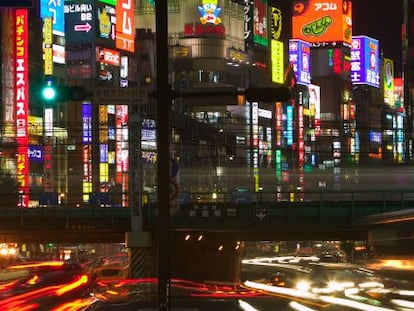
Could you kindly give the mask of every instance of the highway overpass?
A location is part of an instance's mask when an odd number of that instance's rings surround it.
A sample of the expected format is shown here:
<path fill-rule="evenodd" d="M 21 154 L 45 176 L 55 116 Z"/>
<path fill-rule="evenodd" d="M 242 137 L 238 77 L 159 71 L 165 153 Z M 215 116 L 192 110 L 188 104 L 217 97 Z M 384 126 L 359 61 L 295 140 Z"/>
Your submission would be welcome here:
<path fill-rule="evenodd" d="M 182 204 L 171 204 L 170 228 L 173 233 L 200 233 L 223 236 L 230 240 L 300 240 L 313 239 L 362 240 L 367 239 L 369 229 L 375 225 L 369 221 L 372 217 L 381 218 L 384 213 L 401 213 L 414 207 L 413 193 L 402 192 L 382 193 L 368 191 L 356 192 L 329 192 L 311 193 L 315 199 L 301 202 L 275 202 L 276 193 L 264 193 L 252 199 L 250 203 L 239 204 L 229 201 L 203 201 L 195 199 Z M 54 207 L 21 209 L 14 207 L 0 207 L 0 237 L 3 242 L 40 243 L 44 242 L 77 243 L 104 243 L 125 241 L 125 232 L 130 231 L 130 208 L 71 207 L 55 206 Z M 156 212 L 156 203 L 145 205 L 143 217 L 145 230 L 155 232 L 157 223 Z M 195 193 L 193 198 L 200 198 Z"/>

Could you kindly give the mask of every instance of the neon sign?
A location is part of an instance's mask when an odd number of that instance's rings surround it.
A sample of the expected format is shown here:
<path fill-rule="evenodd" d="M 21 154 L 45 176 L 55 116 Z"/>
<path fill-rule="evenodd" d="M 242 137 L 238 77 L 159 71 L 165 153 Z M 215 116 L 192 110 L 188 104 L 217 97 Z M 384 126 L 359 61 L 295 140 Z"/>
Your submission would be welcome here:
<path fill-rule="evenodd" d="M 28 207 L 29 201 L 29 181 L 28 174 L 29 170 L 28 147 L 28 111 L 29 89 L 29 83 L 28 40 L 28 9 L 16 9 L 15 14 L 15 96 L 16 128 L 17 156 L 16 160 L 17 174 L 17 181 L 19 193 L 19 200 L 17 203 L 18 207 L 24 208 Z"/>
<path fill-rule="evenodd" d="M 216 25 L 221 24 L 221 19 L 219 16 L 221 12 L 221 8 L 217 6 L 217 0 L 203 0 L 202 2 L 202 6 L 198 6 L 198 10 L 201 16 L 200 19 L 201 24 L 205 25 L 206 24 L 212 24 Z"/>

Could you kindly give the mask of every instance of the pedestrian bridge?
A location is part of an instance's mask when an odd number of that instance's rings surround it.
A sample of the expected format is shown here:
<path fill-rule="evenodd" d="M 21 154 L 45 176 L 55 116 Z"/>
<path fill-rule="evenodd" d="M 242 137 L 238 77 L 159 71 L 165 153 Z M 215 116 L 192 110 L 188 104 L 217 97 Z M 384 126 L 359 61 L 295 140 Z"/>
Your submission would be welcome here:
<path fill-rule="evenodd" d="M 273 240 L 334 239 L 348 240 L 367 239 L 368 226 L 372 225 L 372 217 L 375 216 L 404 211 L 405 219 L 411 215 L 410 209 L 414 208 L 414 192 L 389 192 L 384 191 L 338 192 L 308 193 L 301 197 L 301 201 L 289 202 L 275 202 L 276 195 L 268 193 L 258 194 L 248 202 L 240 203 L 229 201 L 207 201 L 195 193 L 192 199 L 180 204 L 176 203 L 170 205 L 170 229 L 176 232 L 209 232 L 234 239 L 243 240 L 259 240 L 266 239 Z M 43 208 L 20 209 L 16 207 L 0 207 L 0 239 L 5 242 L 65 242 L 69 243 L 120 242 L 125 241 L 125 232 L 130 231 L 130 208 L 104 208 L 88 206 L 79 208 L 60 206 L 51 206 Z M 157 215 L 156 202 L 143 207 L 143 220 L 145 231 L 155 231 L 157 227 Z"/>

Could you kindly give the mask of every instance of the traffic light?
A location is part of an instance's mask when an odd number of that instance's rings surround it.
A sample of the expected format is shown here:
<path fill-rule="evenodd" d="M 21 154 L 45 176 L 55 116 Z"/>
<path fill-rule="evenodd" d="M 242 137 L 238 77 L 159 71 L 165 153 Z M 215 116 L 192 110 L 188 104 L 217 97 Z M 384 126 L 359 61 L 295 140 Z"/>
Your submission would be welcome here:
<path fill-rule="evenodd" d="M 61 101 L 81 101 L 86 99 L 92 96 L 92 93 L 86 91 L 84 87 L 80 86 L 53 86 L 51 82 L 48 81 L 42 88 L 41 95 L 42 99 L 48 102 Z"/>
<path fill-rule="evenodd" d="M 57 96 L 57 92 L 56 88 L 52 85 L 52 83 L 48 81 L 45 86 L 43 86 L 41 93 L 43 99 L 47 101 L 51 101 L 55 100 Z"/>
<path fill-rule="evenodd" d="M 247 101 L 253 101 L 274 102 L 285 102 L 291 98 L 291 90 L 287 87 L 253 87 L 251 88 L 247 88 L 244 92 L 245 97 Z"/>

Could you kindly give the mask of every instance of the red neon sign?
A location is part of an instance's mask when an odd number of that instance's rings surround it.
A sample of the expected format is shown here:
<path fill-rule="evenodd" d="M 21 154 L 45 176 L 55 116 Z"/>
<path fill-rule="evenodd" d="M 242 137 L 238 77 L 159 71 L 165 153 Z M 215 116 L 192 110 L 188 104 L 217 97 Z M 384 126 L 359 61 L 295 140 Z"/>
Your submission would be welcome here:
<path fill-rule="evenodd" d="M 17 150 L 16 166 L 17 168 L 17 179 L 19 194 L 20 196 L 17 205 L 23 208 L 28 207 L 29 201 L 29 183 L 28 174 L 29 170 L 28 149 L 28 111 L 29 89 L 28 71 L 29 67 L 28 58 L 28 9 L 16 9 L 15 14 L 15 91 L 16 134 Z"/>

